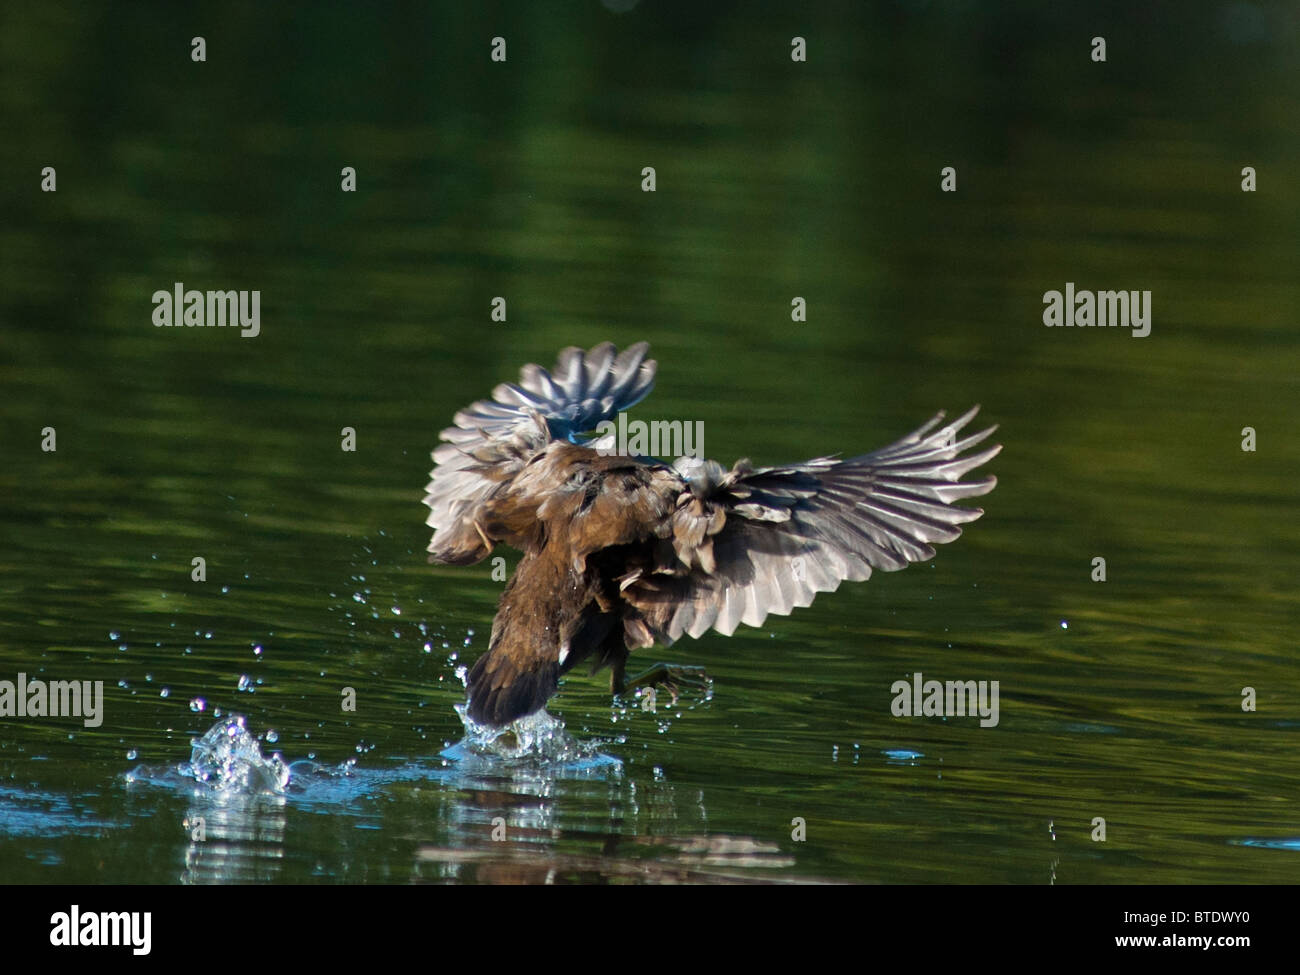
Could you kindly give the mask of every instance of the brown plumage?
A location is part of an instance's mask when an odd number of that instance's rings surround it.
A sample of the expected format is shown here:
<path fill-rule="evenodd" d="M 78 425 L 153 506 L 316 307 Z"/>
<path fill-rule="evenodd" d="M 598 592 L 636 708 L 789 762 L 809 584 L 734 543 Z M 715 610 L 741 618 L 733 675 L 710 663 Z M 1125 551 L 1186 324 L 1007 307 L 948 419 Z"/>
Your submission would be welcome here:
<path fill-rule="evenodd" d="M 824 457 L 793 465 L 757 468 L 742 460 L 729 471 L 715 462 L 681 457 L 671 465 L 655 459 L 612 455 L 610 439 L 584 441 L 582 436 L 645 397 L 653 386 L 655 365 L 641 342 L 620 353 L 607 342 L 585 353 L 574 347 L 561 352 L 554 372 L 525 365 L 518 384 L 500 384 L 487 399 L 456 413 L 454 426 L 443 431 L 425 500 L 433 532 L 430 561 L 458 565 L 477 563 L 501 543 L 524 553 L 502 596 L 487 651 L 469 672 L 470 717 L 497 727 L 542 708 L 557 689 L 559 678 L 581 662 L 612 669 L 611 688 L 621 691 L 629 651 L 715 630 L 730 636 L 740 623 L 758 627 L 769 614 L 785 615 L 846 580 L 866 580 L 874 568 L 891 571 L 934 556 L 933 544 L 953 541 L 983 510 L 954 506 L 954 501 L 986 494 L 997 484 L 993 476 L 963 483 L 959 478 L 998 454 L 1000 444 L 961 456 L 993 433 L 993 427 L 959 440 L 957 436 L 979 407 L 940 428 L 944 413 L 888 447 L 851 459 Z"/>

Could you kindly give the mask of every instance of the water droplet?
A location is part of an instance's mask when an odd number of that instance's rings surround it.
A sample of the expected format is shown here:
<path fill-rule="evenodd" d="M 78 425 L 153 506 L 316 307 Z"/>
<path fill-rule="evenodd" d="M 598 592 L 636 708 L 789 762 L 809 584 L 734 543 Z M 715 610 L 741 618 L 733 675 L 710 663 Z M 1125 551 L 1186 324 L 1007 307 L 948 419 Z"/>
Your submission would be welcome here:
<path fill-rule="evenodd" d="M 133 748 L 128 750 L 125 757 L 129 760 L 135 760 L 138 756 L 137 750 Z"/>
<path fill-rule="evenodd" d="M 272 729 L 266 732 L 265 738 L 268 743 L 274 743 L 278 742 L 278 733 Z"/>
<path fill-rule="evenodd" d="M 110 631 L 108 635 L 111 641 L 117 641 L 120 637 L 120 633 L 117 631 Z"/>
<path fill-rule="evenodd" d="M 190 710 L 197 713 L 205 710 L 206 706 L 206 701 L 200 697 L 192 698 L 189 704 Z"/>
<path fill-rule="evenodd" d="M 251 679 L 248 675 L 244 674 L 240 676 L 238 683 L 238 690 L 243 691 L 248 690 L 252 683 Z"/>
<path fill-rule="evenodd" d="M 400 616 L 401 614 L 401 607 L 394 605 L 391 609 L 392 614 Z"/>
<path fill-rule="evenodd" d="M 1068 629 L 1068 621 L 1063 619 L 1060 622 L 1060 627 L 1063 629 Z"/>
<path fill-rule="evenodd" d="M 164 698 L 168 697 L 170 693 L 169 688 L 163 687 L 160 692 L 160 697 Z"/>

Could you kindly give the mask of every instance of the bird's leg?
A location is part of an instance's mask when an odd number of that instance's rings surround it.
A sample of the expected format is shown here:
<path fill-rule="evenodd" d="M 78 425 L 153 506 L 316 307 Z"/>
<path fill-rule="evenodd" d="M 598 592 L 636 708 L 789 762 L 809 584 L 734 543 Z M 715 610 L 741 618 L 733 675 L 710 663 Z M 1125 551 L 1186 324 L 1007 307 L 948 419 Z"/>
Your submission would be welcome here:
<path fill-rule="evenodd" d="M 712 679 L 703 667 L 691 665 L 670 664 L 661 662 L 654 665 L 644 672 L 623 683 L 623 691 L 644 688 L 661 688 L 670 693 L 674 706 L 684 686 L 698 688 L 706 691 L 712 687 Z"/>
<path fill-rule="evenodd" d="M 610 667 L 611 671 L 610 678 L 610 685 L 611 695 L 622 695 L 627 688 L 625 666 L 626 668 L 626 656 L 610 662 Z"/>

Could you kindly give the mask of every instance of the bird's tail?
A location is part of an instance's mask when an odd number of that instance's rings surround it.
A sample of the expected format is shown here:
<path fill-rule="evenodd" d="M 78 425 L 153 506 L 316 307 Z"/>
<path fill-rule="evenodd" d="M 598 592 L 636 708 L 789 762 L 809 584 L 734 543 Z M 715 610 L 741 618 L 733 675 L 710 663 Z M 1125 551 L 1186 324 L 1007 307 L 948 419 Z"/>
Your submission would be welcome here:
<path fill-rule="evenodd" d="M 543 708 L 548 700 L 557 691 L 560 666 L 558 662 L 533 655 L 523 658 L 505 653 L 499 644 L 481 656 L 470 670 L 467 680 L 470 718 L 479 724 L 500 727 Z"/>

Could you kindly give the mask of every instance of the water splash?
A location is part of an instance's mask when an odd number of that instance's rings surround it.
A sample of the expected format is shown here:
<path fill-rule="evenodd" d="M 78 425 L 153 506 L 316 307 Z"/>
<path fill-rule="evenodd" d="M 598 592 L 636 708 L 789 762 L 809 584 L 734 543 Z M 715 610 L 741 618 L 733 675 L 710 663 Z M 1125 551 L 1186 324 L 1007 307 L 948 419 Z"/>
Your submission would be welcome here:
<path fill-rule="evenodd" d="M 217 792 L 249 795 L 261 793 L 284 794 L 290 779 L 289 768 L 279 753 L 272 753 L 269 757 L 262 754 L 259 742 L 246 728 L 244 715 L 233 715 L 213 725 L 200 739 L 193 740 L 190 762 L 178 767 L 178 773 L 208 786 Z"/>
<path fill-rule="evenodd" d="M 465 738 L 440 752 L 444 758 L 461 763 L 503 762 L 554 768 L 584 769 L 603 768 L 621 768 L 622 764 L 618 759 L 599 753 L 603 740 L 580 741 L 567 732 L 563 721 L 542 710 L 499 728 L 480 724 L 469 717 L 467 702 L 454 707 L 465 729 Z"/>

